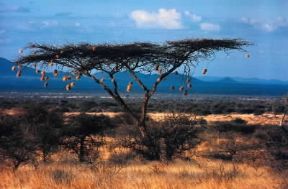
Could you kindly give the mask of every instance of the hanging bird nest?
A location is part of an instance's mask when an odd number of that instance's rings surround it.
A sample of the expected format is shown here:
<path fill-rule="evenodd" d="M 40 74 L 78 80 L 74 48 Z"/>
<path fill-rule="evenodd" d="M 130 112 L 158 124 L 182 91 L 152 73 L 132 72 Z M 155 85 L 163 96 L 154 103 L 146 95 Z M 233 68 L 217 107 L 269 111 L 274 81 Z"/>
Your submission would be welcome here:
<path fill-rule="evenodd" d="M 46 80 L 44 83 L 44 87 L 47 88 L 48 86 L 48 82 Z"/>
<path fill-rule="evenodd" d="M 243 56 L 245 56 L 245 58 L 249 59 L 251 56 L 249 53 L 247 53 Z"/>
<path fill-rule="evenodd" d="M 207 74 L 208 70 L 209 69 L 205 68 L 202 70 L 202 74 L 205 75 Z"/>
<path fill-rule="evenodd" d="M 43 70 L 41 73 L 41 75 L 40 80 L 43 81 L 45 80 L 46 75 L 46 71 Z"/>
<path fill-rule="evenodd" d="M 75 86 L 76 85 L 75 82 L 72 82 L 68 84 L 72 87 L 71 88 Z"/>
<path fill-rule="evenodd" d="M 55 69 L 53 72 L 54 77 L 57 77 L 59 73 L 58 74 L 58 70 Z"/>
<path fill-rule="evenodd" d="M 70 91 L 72 87 L 70 86 L 72 85 L 68 84 L 65 86 L 66 91 Z"/>
<path fill-rule="evenodd" d="M 62 81 L 66 81 L 71 80 L 71 76 L 64 75 L 62 78 Z"/>
<path fill-rule="evenodd" d="M 75 82 L 72 82 L 68 83 L 65 87 L 66 91 L 69 91 L 76 85 Z"/>
<path fill-rule="evenodd" d="M 22 73 L 22 71 L 23 70 L 19 69 L 16 74 L 16 77 L 21 77 Z"/>
<path fill-rule="evenodd" d="M 19 54 L 23 54 L 24 51 L 21 47 L 18 51 Z"/>
<path fill-rule="evenodd" d="M 126 92 L 131 92 L 133 86 L 133 82 L 129 82 L 127 86 L 126 87 Z"/>
<path fill-rule="evenodd" d="M 184 88 L 184 86 L 180 86 L 179 88 L 179 92 L 183 92 Z"/>
<path fill-rule="evenodd" d="M 16 71 L 16 66 L 12 66 L 11 69 L 11 71 Z"/>

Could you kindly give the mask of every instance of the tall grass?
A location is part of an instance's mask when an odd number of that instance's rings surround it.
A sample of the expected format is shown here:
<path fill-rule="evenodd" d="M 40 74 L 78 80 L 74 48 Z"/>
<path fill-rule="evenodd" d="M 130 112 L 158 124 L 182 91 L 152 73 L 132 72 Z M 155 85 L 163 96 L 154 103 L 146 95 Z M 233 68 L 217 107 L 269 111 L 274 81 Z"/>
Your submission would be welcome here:
<path fill-rule="evenodd" d="M 1 170 L 0 175 L 0 188 L 7 189 L 54 189 L 58 188 L 65 189 L 109 189 L 113 188 L 118 189 L 138 189 L 147 188 L 156 189 L 160 188 L 167 189 L 181 189 L 185 188 L 206 189 L 260 189 L 284 188 L 288 186 L 284 179 L 288 176 L 285 172 L 277 174 L 273 173 L 268 167 L 259 167 L 256 169 L 245 164 L 235 164 L 218 161 L 208 161 L 198 164 L 191 162 L 176 161 L 176 162 L 169 164 L 154 162 L 142 164 L 136 162 L 123 166 L 105 163 L 100 163 L 93 165 L 61 163 L 55 163 L 46 165 L 42 165 L 37 168 L 26 166 L 14 172 L 11 170 Z"/>

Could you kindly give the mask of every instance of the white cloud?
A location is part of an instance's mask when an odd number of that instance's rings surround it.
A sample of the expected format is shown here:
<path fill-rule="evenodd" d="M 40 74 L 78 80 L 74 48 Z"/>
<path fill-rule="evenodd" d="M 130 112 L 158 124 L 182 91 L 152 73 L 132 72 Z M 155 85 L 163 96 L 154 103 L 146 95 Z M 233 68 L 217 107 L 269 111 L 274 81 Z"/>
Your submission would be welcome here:
<path fill-rule="evenodd" d="M 276 26 L 270 23 L 266 23 L 262 25 L 263 30 L 267 31 L 268 32 L 272 32 L 276 30 L 278 28 Z"/>
<path fill-rule="evenodd" d="M 76 22 L 74 23 L 75 27 L 80 27 L 82 25 L 78 22 Z"/>
<path fill-rule="evenodd" d="M 44 20 L 44 22 L 43 20 L 41 24 L 43 25 L 40 27 L 54 27 L 58 26 L 59 22 L 58 24 L 58 21 L 54 20 Z"/>
<path fill-rule="evenodd" d="M 215 31 L 220 31 L 221 28 L 220 25 L 206 22 L 207 23 L 201 23 L 200 26 L 201 30 L 206 31 L 212 31 L 210 32 Z"/>
<path fill-rule="evenodd" d="M 134 21 L 135 22 L 137 27 L 141 28 L 146 27 L 170 29 L 180 29 L 182 28 L 181 17 L 181 13 L 177 12 L 177 10 L 175 9 L 160 9 L 156 12 L 150 12 L 143 10 L 136 10 L 132 12 L 131 12 L 130 16 Z"/>
<path fill-rule="evenodd" d="M 249 25 L 262 30 L 266 32 L 271 32 L 275 31 L 280 28 L 283 27 L 288 27 L 288 20 L 286 18 L 280 17 L 277 18 L 273 20 L 267 21 L 268 20 L 264 21 L 250 18 L 242 17 L 241 20 L 242 23 Z"/>
<path fill-rule="evenodd" d="M 192 13 L 188 11 L 186 11 L 183 13 L 193 21 L 191 22 L 200 22 L 202 19 L 202 17 L 198 15 Z"/>

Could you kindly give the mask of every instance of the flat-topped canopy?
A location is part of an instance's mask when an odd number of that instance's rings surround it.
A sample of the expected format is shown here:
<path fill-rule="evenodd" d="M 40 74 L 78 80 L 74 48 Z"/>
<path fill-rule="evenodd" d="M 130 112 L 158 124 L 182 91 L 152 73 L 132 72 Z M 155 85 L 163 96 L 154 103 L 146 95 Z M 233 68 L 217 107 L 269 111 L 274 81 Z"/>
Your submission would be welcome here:
<path fill-rule="evenodd" d="M 27 55 L 22 55 L 15 63 L 24 65 L 22 64 L 40 63 L 43 65 L 57 64 L 80 71 L 90 71 L 94 69 L 99 70 L 107 70 L 116 72 L 125 70 L 128 66 L 131 69 L 143 68 L 147 71 L 155 68 L 155 65 L 168 69 L 169 67 L 182 64 L 192 63 L 200 58 L 206 58 L 212 55 L 214 52 L 223 50 L 242 49 L 242 47 L 249 44 L 248 42 L 238 39 L 185 39 L 187 40 L 169 41 L 161 44 L 155 43 L 142 43 L 138 42 L 126 44 L 71 44 L 59 46 L 36 44 L 31 44 L 25 48 L 30 50 Z"/>

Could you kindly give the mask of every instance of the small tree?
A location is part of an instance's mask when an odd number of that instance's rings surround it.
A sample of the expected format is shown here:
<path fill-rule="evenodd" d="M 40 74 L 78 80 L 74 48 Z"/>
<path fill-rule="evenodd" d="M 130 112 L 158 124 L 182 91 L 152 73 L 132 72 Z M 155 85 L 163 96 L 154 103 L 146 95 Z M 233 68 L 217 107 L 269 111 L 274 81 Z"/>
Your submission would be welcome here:
<path fill-rule="evenodd" d="M 27 47 L 30 51 L 30 54 L 22 56 L 16 61 L 21 74 L 21 65 L 30 65 L 32 62 L 36 69 L 42 68 L 41 76 L 41 80 L 48 80 L 45 76 L 45 70 L 50 66 L 55 69 L 53 73 L 56 77 L 59 74 L 57 68 L 65 68 L 65 72 L 70 72 L 69 76 L 63 76 L 63 81 L 71 80 L 71 78 L 80 79 L 81 75 L 91 78 L 98 84 L 127 112 L 137 121 L 137 125 L 140 131 L 142 138 L 146 138 L 149 129 L 146 123 L 148 103 L 151 98 L 155 93 L 160 83 L 171 74 L 176 71 L 183 68 L 184 74 L 190 77 L 190 72 L 198 63 L 199 59 L 207 59 L 213 55 L 217 51 L 224 51 L 234 49 L 238 50 L 249 43 L 248 42 L 236 39 L 213 40 L 211 39 L 202 39 L 200 40 L 191 40 L 169 41 L 163 44 L 145 43 L 137 43 L 116 45 L 106 44 L 93 45 L 91 44 L 67 45 L 59 47 L 48 45 L 32 44 Z M 127 93 L 131 90 L 133 83 L 137 83 L 143 90 L 143 98 L 140 110 L 134 110 L 125 100 L 119 90 L 116 74 L 127 70 L 135 82 L 130 82 L 127 86 Z M 151 87 L 146 85 L 137 73 L 139 72 L 150 73 L 158 73 L 159 75 Z M 111 85 L 102 79 L 96 76 L 96 72 L 104 72 L 108 78 L 110 78 Z M 72 82 L 66 85 L 66 89 L 69 90 L 76 84 Z M 187 92 L 183 86 L 181 89 L 186 95 Z M 206 74 L 206 68 L 203 73 Z"/>
<path fill-rule="evenodd" d="M 22 164 L 28 163 L 31 162 L 35 162 L 36 156 L 36 145 L 33 139 L 27 131 L 27 127 L 25 125 L 21 124 L 20 120 L 10 117 L 6 117 L 4 118 L 0 118 L 0 162 L 3 163 L 7 163 L 11 165 L 11 163 L 15 170 L 16 169 Z"/>
<path fill-rule="evenodd" d="M 35 105 L 37 106 L 30 107 L 28 108 L 27 113 L 23 119 L 23 120 L 28 127 L 28 131 L 31 135 L 33 138 L 36 147 L 41 153 L 43 161 L 46 162 L 50 153 L 56 150 L 59 146 L 60 139 L 61 135 L 61 131 L 63 124 L 63 119 L 58 113 L 50 111 L 47 110 L 40 105 Z"/>
<path fill-rule="evenodd" d="M 172 160 L 174 156 L 181 156 L 183 152 L 184 152 L 193 148 L 201 141 L 199 134 L 202 130 L 204 125 L 206 125 L 206 121 L 202 120 L 198 120 L 194 119 L 192 120 L 190 116 L 180 113 L 172 113 L 165 116 L 164 121 L 155 123 L 156 122 L 149 122 L 150 126 L 148 135 L 146 135 L 150 137 L 141 138 L 132 135 L 128 137 L 120 139 L 123 146 L 131 149 L 141 155 L 146 159 L 151 160 L 164 160 L 168 161 Z"/>
<path fill-rule="evenodd" d="M 93 116 L 83 113 L 78 116 L 74 118 L 70 124 L 66 125 L 63 132 L 63 142 L 65 147 L 74 151 L 78 156 L 79 162 L 85 162 L 89 156 L 94 150 L 93 148 L 97 147 L 96 152 L 98 155 L 98 149 L 104 142 L 102 139 L 105 130 L 111 128 L 111 124 L 109 118 L 103 115 Z"/>

